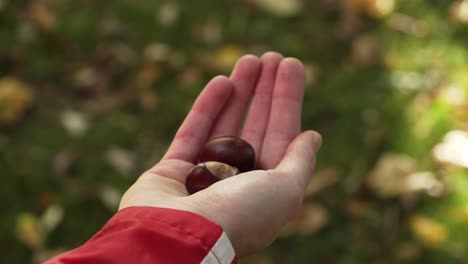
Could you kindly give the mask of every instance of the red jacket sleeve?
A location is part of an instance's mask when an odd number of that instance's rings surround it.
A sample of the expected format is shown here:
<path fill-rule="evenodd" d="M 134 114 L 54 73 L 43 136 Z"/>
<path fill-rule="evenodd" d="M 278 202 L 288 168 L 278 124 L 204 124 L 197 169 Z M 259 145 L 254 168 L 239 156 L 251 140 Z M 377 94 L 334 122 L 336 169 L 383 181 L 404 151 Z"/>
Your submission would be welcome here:
<path fill-rule="evenodd" d="M 79 264 L 84 263 L 88 264 L 95 263 L 103 264 L 136 263 L 142 264 L 167 263 L 188 264 L 192 263 L 215 264 L 226 264 L 237 263 L 234 250 L 227 236 L 219 226 L 201 216 L 188 212 L 171 209 L 150 207 L 131 207 L 122 210 L 109 220 L 101 230 L 82 246 L 58 256 L 46 262 L 45 264 Z"/>

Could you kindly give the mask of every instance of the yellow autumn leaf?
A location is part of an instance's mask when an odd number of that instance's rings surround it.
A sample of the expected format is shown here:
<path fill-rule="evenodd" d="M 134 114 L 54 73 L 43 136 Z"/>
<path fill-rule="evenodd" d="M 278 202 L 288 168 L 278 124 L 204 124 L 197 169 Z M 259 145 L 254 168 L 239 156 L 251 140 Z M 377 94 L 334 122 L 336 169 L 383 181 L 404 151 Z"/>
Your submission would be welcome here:
<path fill-rule="evenodd" d="M 44 239 L 39 220 L 36 216 L 30 213 L 22 213 L 18 215 L 16 222 L 16 235 L 19 240 L 29 247 L 35 249 L 42 247 Z"/>
<path fill-rule="evenodd" d="M 227 45 L 218 49 L 215 53 L 215 64 L 223 71 L 228 71 L 232 69 L 238 59 L 245 53 L 240 47 L 232 45 Z"/>
<path fill-rule="evenodd" d="M 0 80 L 0 125 L 12 125 L 20 120 L 20 119 L 24 114 L 30 107 L 33 101 L 33 97 L 27 84 L 26 84 L 21 81 L 11 77 L 7 77 Z"/>
<path fill-rule="evenodd" d="M 348 9 L 362 13 L 364 13 L 371 17 L 378 18 L 384 17 L 390 14 L 394 11 L 395 7 L 395 0 L 343 0 L 343 4 L 347 10 Z"/>
<path fill-rule="evenodd" d="M 392 13 L 395 7 L 395 0 L 362 0 L 365 6 L 368 15 L 372 16 L 373 17 L 378 18 L 386 16 Z"/>
<path fill-rule="evenodd" d="M 457 208 L 452 211 L 451 214 L 452 219 L 457 221 L 464 222 L 468 222 L 468 203 L 467 205 L 460 207 Z"/>
<path fill-rule="evenodd" d="M 448 231 L 446 227 L 438 222 L 434 220 L 424 216 L 419 215 L 415 215 L 411 217 L 409 225 L 411 230 L 416 237 L 420 242 L 426 246 L 431 247 L 438 247 L 447 241 L 448 237 Z"/>

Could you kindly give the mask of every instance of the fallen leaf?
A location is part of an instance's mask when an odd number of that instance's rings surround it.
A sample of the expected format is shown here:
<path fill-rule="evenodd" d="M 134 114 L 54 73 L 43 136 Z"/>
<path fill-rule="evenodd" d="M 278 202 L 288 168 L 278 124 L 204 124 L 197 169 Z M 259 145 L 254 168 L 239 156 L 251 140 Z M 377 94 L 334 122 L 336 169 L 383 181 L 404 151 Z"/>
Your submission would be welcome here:
<path fill-rule="evenodd" d="M 458 107 L 462 107 L 466 105 L 468 102 L 468 97 L 467 93 L 462 87 L 454 85 L 449 86 L 445 87 L 444 88 L 440 90 L 440 92 L 438 96 L 446 103 L 452 106 Z"/>
<path fill-rule="evenodd" d="M 26 245 L 32 249 L 37 249 L 42 247 L 44 242 L 43 230 L 41 228 L 39 221 L 36 216 L 30 213 L 25 212 L 18 215 L 16 221 L 16 235 L 19 240 Z"/>
<path fill-rule="evenodd" d="M 74 79 L 76 86 L 84 91 L 90 91 L 94 90 L 96 85 L 98 85 L 100 80 L 99 75 L 99 74 L 95 68 L 91 67 L 86 67 L 79 69 L 74 75 Z"/>
<path fill-rule="evenodd" d="M 305 192 L 305 197 L 308 198 L 313 196 L 331 186 L 335 184 L 339 181 L 339 173 L 338 169 L 334 168 L 325 168 L 323 169 L 322 169 L 317 172 L 312 176 L 310 181 Z"/>
<path fill-rule="evenodd" d="M 468 223 L 468 203 L 467 205 L 454 209 L 451 213 L 451 218 L 456 221 Z"/>
<path fill-rule="evenodd" d="M 214 44 L 219 43 L 222 37 L 222 33 L 221 31 L 222 29 L 219 23 L 218 23 L 210 22 L 212 23 L 201 24 L 203 25 L 196 26 L 194 32 L 195 36 L 194 37 L 208 44 Z"/>
<path fill-rule="evenodd" d="M 354 64 L 361 65 L 373 65 L 379 63 L 381 60 L 381 51 L 380 45 L 377 39 L 370 35 L 361 35 L 353 39 L 352 46 L 352 60 Z"/>
<path fill-rule="evenodd" d="M 150 88 L 158 81 L 161 75 L 161 67 L 158 65 L 154 63 L 147 63 L 139 70 L 136 76 L 136 84 L 139 89 L 143 89 Z"/>
<path fill-rule="evenodd" d="M 410 218 L 410 223 L 409 223 L 411 230 L 416 237 L 423 245 L 434 248 L 440 246 L 447 241 L 448 237 L 448 231 L 446 227 L 438 222 L 434 220 L 424 216 L 419 215 L 415 215 Z"/>
<path fill-rule="evenodd" d="M 464 24 L 468 24 L 468 2 L 467 0 L 464 0 L 460 1 L 454 1 L 451 7 L 450 10 L 451 19 L 459 23 Z"/>
<path fill-rule="evenodd" d="M 387 153 L 380 158 L 369 174 L 367 181 L 367 185 L 378 195 L 383 198 L 397 197 L 407 192 L 407 177 L 416 171 L 416 161 L 408 155 L 401 154 Z"/>
<path fill-rule="evenodd" d="M 164 26 L 169 27 L 176 23 L 177 22 L 180 15 L 179 6 L 174 2 L 170 1 L 170 2 L 163 3 L 158 10 L 156 14 L 156 18 L 159 23 Z"/>
<path fill-rule="evenodd" d="M 57 15 L 55 9 L 54 1 L 48 0 L 37 0 L 31 2 L 28 8 L 27 14 L 29 19 L 41 29 L 45 31 L 49 31 L 55 27 L 57 23 Z"/>
<path fill-rule="evenodd" d="M 445 135 L 443 141 L 435 147 L 433 151 L 433 155 L 436 161 L 443 164 L 449 164 L 458 166 L 468 168 L 468 132 L 459 130 L 451 131 Z"/>
<path fill-rule="evenodd" d="M 64 217 L 64 210 L 60 205 L 56 204 L 49 206 L 42 215 L 40 219 L 40 222 L 43 230 L 48 233 L 54 230 L 62 221 Z"/>
<path fill-rule="evenodd" d="M 309 204 L 304 204 L 298 214 L 292 219 L 288 223 L 283 229 L 281 233 L 282 236 L 288 236 L 295 233 L 306 235 L 312 234 L 318 231 L 328 224 L 328 213 L 326 209 L 320 204 L 316 204 L 308 203 Z"/>
<path fill-rule="evenodd" d="M 361 4 L 368 15 L 375 18 L 379 18 L 384 17 L 389 15 L 394 11 L 395 7 L 395 0 L 361 0 Z"/>
<path fill-rule="evenodd" d="M 106 159 L 113 168 L 121 174 L 124 175 L 129 175 L 134 170 L 135 166 L 135 159 L 134 154 L 127 150 L 123 149 L 119 147 L 114 146 L 109 148 L 106 152 Z"/>
<path fill-rule="evenodd" d="M 429 24 L 424 20 L 414 18 L 406 14 L 397 13 L 390 16 L 388 22 L 388 26 L 393 30 L 418 37 L 422 37 L 427 36 L 431 29 Z"/>
<path fill-rule="evenodd" d="M 6 77 L 0 80 L 0 126 L 3 125 L 8 126 L 16 124 L 23 116 L 25 113 L 31 106 L 33 102 L 33 97 L 30 90 L 29 86 L 21 81 L 12 77 Z"/>
<path fill-rule="evenodd" d="M 426 88 L 427 77 L 419 72 L 415 71 L 394 71 L 391 75 L 390 79 L 395 88 L 396 88 L 403 92 L 407 93 L 409 92 L 420 91 Z"/>
<path fill-rule="evenodd" d="M 407 176 L 405 187 L 407 193 L 418 192 L 423 191 L 431 196 L 438 197 L 445 193 L 446 188 L 444 184 L 436 178 L 436 175 L 432 172 L 417 172 Z"/>
<path fill-rule="evenodd" d="M 214 61 L 216 66 L 223 71 L 230 71 L 233 67 L 238 59 L 245 53 L 240 47 L 233 45 L 227 45 L 222 47 L 215 51 L 214 56 Z"/>
<path fill-rule="evenodd" d="M 395 7 L 395 0 L 346 0 L 342 2 L 347 9 L 351 9 L 360 13 L 365 14 L 371 17 L 376 18 L 380 18 L 389 15 L 394 11 Z"/>
<path fill-rule="evenodd" d="M 109 210 L 114 211 L 118 209 L 121 197 L 122 197 L 122 193 L 118 189 L 113 186 L 109 185 L 104 185 L 106 186 L 101 187 L 98 194 L 101 201 Z"/>
<path fill-rule="evenodd" d="M 89 128 L 89 124 L 83 113 L 76 111 L 63 111 L 60 117 L 61 122 L 63 126 L 70 136 L 77 137 L 83 136 L 88 130 Z"/>
<path fill-rule="evenodd" d="M 167 61 L 170 57 L 172 50 L 170 46 L 164 43 L 151 43 L 145 47 L 143 53 L 143 57 L 146 61 L 151 62 L 162 62 Z"/>
<path fill-rule="evenodd" d="M 255 0 L 255 3 L 261 8 L 267 12 L 271 13 L 273 15 L 280 17 L 288 17 L 296 15 L 302 10 L 303 5 L 301 0 L 280 0 L 282 1 L 276 0 Z"/>

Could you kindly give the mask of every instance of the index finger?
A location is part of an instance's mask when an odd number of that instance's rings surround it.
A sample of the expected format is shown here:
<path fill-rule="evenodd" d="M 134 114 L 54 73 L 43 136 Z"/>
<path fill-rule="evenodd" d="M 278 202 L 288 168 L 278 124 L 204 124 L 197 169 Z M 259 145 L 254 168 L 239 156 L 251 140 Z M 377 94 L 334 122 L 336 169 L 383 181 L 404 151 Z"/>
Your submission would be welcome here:
<path fill-rule="evenodd" d="M 189 113 L 177 132 L 170 146 L 162 160 L 173 159 L 177 159 L 189 162 L 194 162 L 199 151 L 205 143 L 214 123 L 227 101 L 227 100 L 233 89 L 233 84 L 231 80 L 224 76 L 218 76 L 211 80 L 200 94 Z"/>
<path fill-rule="evenodd" d="M 214 138 L 224 136 L 237 136 L 240 128 L 246 107 L 255 88 L 262 66 L 260 59 L 258 57 L 251 55 L 246 55 L 239 59 L 234 68 L 230 78 L 233 83 L 234 87 L 229 101 L 224 108 L 222 113 L 219 117 L 211 132 L 210 138 Z"/>

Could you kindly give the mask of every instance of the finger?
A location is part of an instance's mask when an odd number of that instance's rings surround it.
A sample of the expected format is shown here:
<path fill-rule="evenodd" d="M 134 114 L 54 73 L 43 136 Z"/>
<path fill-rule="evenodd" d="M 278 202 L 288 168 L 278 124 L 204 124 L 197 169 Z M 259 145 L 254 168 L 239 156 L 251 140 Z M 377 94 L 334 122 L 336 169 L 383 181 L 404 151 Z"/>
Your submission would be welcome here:
<path fill-rule="evenodd" d="M 161 177 L 168 178 L 176 181 L 180 183 L 184 184 L 189 171 L 192 169 L 193 165 L 192 163 L 174 159 L 167 159 L 161 161 L 152 168 L 142 175 L 140 178 L 144 178 L 142 177 L 145 176 L 152 178 L 156 178 L 155 175 Z M 186 195 L 185 185 L 180 189 L 175 189 L 178 193 L 182 193 Z M 172 185 L 170 189 L 174 190 L 173 186 Z"/>
<path fill-rule="evenodd" d="M 210 138 L 213 138 L 223 136 L 237 136 L 243 117 L 247 105 L 258 80 L 262 66 L 260 59 L 252 55 L 246 55 L 239 59 L 230 78 L 234 84 L 235 88 L 228 102 L 213 128 Z"/>
<path fill-rule="evenodd" d="M 184 180 L 182 175 L 186 175 L 189 170 L 193 165 L 191 163 L 178 160 L 164 160 L 157 164 L 153 168 L 142 174 L 131 188 L 123 196 L 118 210 L 128 207 L 135 206 L 168 207 L 167 202 L 174 197 L 183 197 L 189 195 L 184 184 Z"/>
<path fill-rule="evenodd" d="M 190 162 L 194 162 L 199 151 L 204 144 L 216 119 L 221 112 L 233 89 L 233 84 L 231 80 L 224 76 L 218 76 L 211 80 L 200 94 L 186 118 L 176 134 L 166 154 L 162 159 L 177 159 Z"/>
<path fill-rule="evenodd" d="M 316 131 L 306 131 L 297 136 L 294 140 L 288 147 L 281 161 L 274 171 L 286 177 L 289 183 L 296 182 L 305 189 L 308 184 L 310 178 L 315 167 L 315 162 L 316 154 L 320 147 L 321 143 L 321 137 Z"/>
<path fill-rule="evenodd" d="M 302 103 L 304 94 L 305 74 L 303 64 L 298 60 L 294 58 L 287 58 L 282 60 L 279 66 L 274 90 L 270 115 L 262 150 L 260 164 L 265 169 L 270 169 L 275 167 L 281 159 L 285 150 L 290 143 L 301 131 L 301 119 Z"/>
<path fill-rule="evenodd" d="M 261 59 L 262 63 L 262 71 L 254 95 L 252 99 L 243 129 L 241 137 L 252 145 L 257 155 L 257 160 L 260 153 L 261 153 L 262 145 L 268 123 L 272 101 L 273 91 L 275 84 L 278 67 L 283 57 L 281 54 L 274 52 L 268 52 L 263 55 Z"/>

